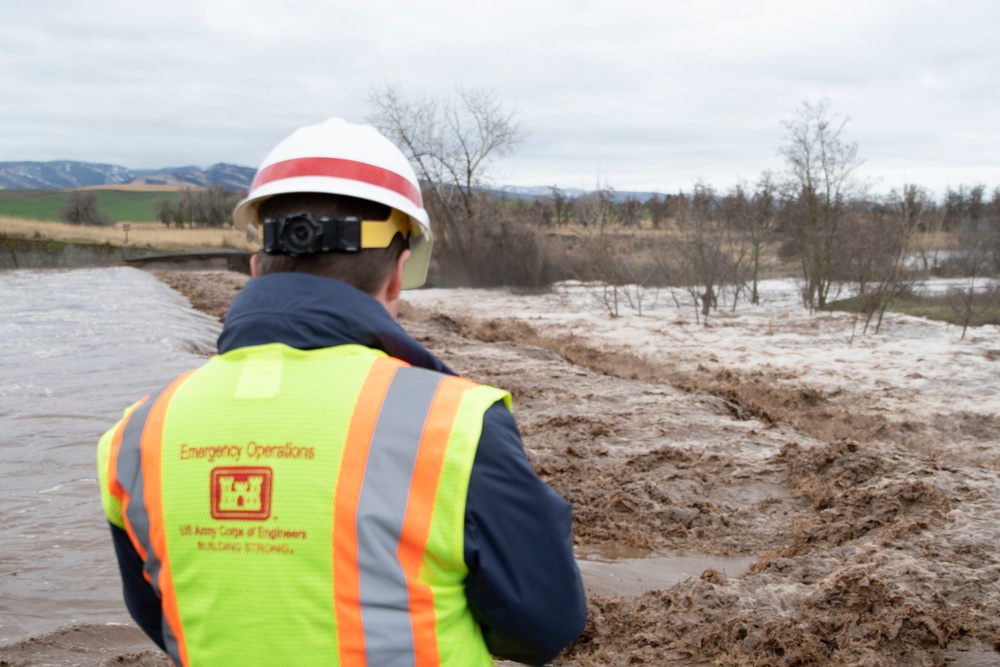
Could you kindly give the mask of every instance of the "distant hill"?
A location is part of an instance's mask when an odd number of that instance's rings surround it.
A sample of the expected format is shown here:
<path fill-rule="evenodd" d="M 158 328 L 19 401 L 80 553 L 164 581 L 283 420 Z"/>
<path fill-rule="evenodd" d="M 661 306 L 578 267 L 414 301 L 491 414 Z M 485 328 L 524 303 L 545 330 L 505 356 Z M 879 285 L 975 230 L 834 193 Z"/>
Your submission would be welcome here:
<path fill-rule="evenodd" d="M 232 190 L 248 190 L 256 172 L 254 168 L 245 167 L 223 163 L 218 163 L 204 170 L 194 166 L 188 166 L 155 170 L 136 170 L 133 182 L 151 185 L 188 185 L 206 187 L 216 185 L 220 185 Z"/>
<path fill-rule="evenodd" d="M 191 166 L 156 169 L 134 170 L 115 165 L 70 161 L 24 162 L 0 162 L 0 189 L 48 189 L 57 190 L 90 186 L 134 184 L 206 187 L 220 184 L 230 190 L 249 190 L 256 169 L 218 162 L 207 169 Z"/>
<path fill-rule="evenodd" d="M 231 190 L 249 191 L 256 169 L 219 162 L 206 169 L 190 166 L 135 170 L 115 165 L 71 161 L 25 162 L 0 162 L 0 190 L 32 189 L 59 190 L 83 187 L 134 185 L 177 187 L 205 187 L 219 185 Z M 531 201 L 552 194 L 552 188 L 548 186 L 499 186 L 493 191 L 500 196 Z M 614 200 L 620 202 L 631 197 L 643 202 L 654 196 L 652 192 L 615 191 Z M 569 199 L 586 193 L 583 189 L 563 188 L 561 193 Z"/>
<path fill-rule="evenodd" d="M 134 174 L 126 168 L 114 165 L 66 161 L 54 161 L 50 162 L 0 162 L 0 189 L 61 189 L 85 186 L 112 184 L 116 185 L 130 182 L 134 178 Z"/>

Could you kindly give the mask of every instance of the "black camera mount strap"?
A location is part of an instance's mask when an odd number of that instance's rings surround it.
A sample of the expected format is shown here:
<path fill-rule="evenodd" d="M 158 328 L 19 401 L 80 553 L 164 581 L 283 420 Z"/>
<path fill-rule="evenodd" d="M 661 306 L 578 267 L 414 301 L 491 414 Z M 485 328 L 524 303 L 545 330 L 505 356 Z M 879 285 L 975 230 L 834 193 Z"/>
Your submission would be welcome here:
<path fill-rule="evenodd" d="M 311 213 L 304 211 L 276 219 L 264 219 L 263 224 L 263 251 L 267 254 L 285 254 L 295 257 L 323 252 L 356 252 L 364 248 L 387 248 L 396 233 L 401 233 L 407 241 L 411 231 L 408 216 L 394 209 L 387 220 L 364 220 L 357 216 L 332 218 L 326 217 L 314 218 Z"/>

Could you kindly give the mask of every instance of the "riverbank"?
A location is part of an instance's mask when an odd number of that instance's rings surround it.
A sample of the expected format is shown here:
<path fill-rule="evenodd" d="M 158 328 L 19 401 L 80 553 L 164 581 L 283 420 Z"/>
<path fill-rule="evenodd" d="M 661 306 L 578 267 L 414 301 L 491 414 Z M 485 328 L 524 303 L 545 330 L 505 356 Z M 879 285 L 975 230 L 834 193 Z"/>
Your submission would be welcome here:
<path fill-rule="evenodd" d="M 249 279 L 249 275 L 232 271 L 186 271 L 159 269 L 152 271 L 153 275 L 187 298 L 194 308 L 222 321 L 233 299 Z"/>

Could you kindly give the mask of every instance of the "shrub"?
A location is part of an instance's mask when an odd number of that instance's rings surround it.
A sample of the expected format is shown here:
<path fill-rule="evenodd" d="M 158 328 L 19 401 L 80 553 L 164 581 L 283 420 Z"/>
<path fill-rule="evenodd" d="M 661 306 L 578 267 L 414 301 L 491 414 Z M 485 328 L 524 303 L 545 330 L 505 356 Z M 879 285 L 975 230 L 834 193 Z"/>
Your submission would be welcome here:
<path fill-rule="evenodd" d="M 60 211 L 60 219 L 66 223 L 99 226 L 112 226 L 114 222 L 109 215 L 100 210 L 96 193 L 91 191 L 71 191 L 65 204 Z"/>

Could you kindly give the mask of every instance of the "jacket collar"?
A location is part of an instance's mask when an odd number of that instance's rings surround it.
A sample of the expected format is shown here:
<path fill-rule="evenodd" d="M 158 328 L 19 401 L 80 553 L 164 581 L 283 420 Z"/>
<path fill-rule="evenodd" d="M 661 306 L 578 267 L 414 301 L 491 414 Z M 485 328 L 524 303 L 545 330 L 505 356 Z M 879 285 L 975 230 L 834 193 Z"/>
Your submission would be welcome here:
<path fill-rule="evenodd" d="M 412 365 L 454 375 L 451 370 L 404 331 L 379 302 L 369 295 L 341 281 L 309 274 L 291 272 L 271 274 L 250 280 L 236 296 L 225 319 L 217 344 L 220 353 L 243 347 L 273 343 L 281 343 L 297 349 L 316 349 L 348 344 L 357 344 L 383 351 Z"/>

